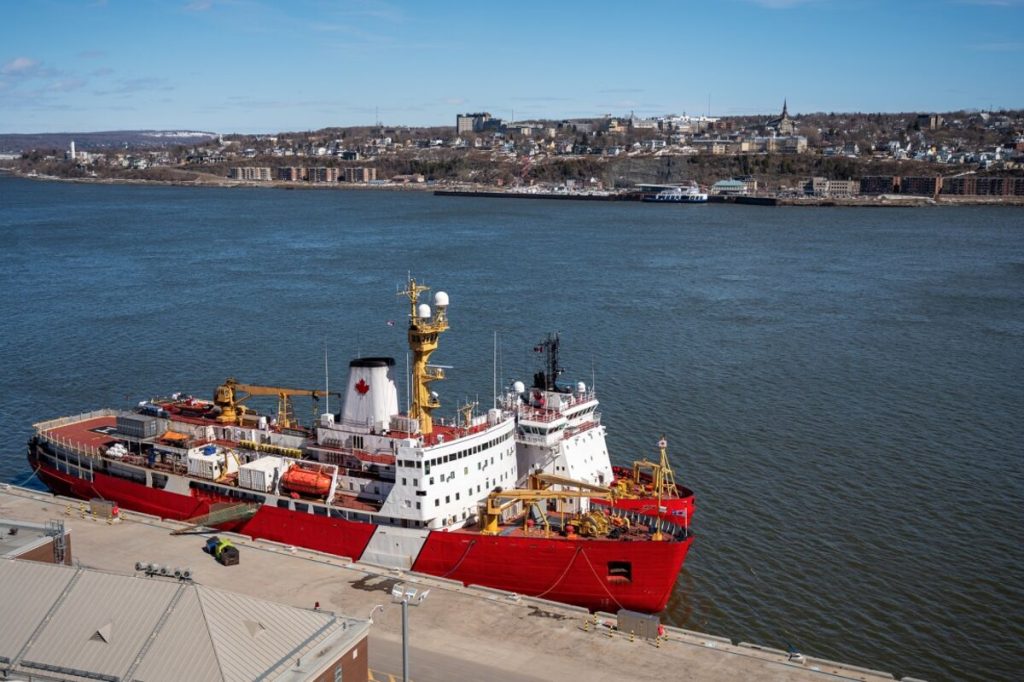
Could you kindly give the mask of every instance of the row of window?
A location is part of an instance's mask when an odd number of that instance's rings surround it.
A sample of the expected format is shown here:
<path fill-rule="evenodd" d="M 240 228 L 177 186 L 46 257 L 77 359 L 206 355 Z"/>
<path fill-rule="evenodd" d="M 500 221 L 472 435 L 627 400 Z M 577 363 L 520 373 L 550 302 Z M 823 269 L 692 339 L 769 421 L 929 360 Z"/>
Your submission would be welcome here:
<path fill-rule="evenodd" d="M 551 428 L 521 424 L 519 428 L 524 434 L 545 435 L 551 432 L 556 432 L 562 430 L 565 426 L 564 422 Z"/>
<path fill-rule="evenodd" d="M 446 455 L 434 458 L 428 461 L 420 462 L 413 460 L 398 460 L 398 466 L 408 468 L 425 468 L 429 471 L 430 467 L 456 460 L 487 450 L 510 438 L 512 433 L 508 433 L 481 444 Z"/>
<path fill-rule="evenodd" d="M 490 457 L 489 461 L 485 459 L 477 462 L 477 470 L 480 471 L 486 470 L 489 465 L 494 465 L 494 457 Z M 456 472 L 452 471 L 445 476 L 443 473 L 440 478 L 442 484 L 455 478 Z M 419 478 L 413 478 L 412 483 L 413 487 L 419 487 Z M 430 476 L 428 480 L 429 485 L 435 485 L 435 476 Z M 408 478 L 404 477 L 400 479 L 403 486 L 408 485 Z M 464 467 L 464 475 L 468 476 L 470 472 L 469 467 Z M 505 454 L 513 455 L 511 451 L 507 453 L 504 452 L 500 453 L 500 458 L 504 459 Z M 501 477 L 502 481 L 507 478 L 509 474 L 503 474 Z M 426 474 L 431 473 L 428 467 Z"/>

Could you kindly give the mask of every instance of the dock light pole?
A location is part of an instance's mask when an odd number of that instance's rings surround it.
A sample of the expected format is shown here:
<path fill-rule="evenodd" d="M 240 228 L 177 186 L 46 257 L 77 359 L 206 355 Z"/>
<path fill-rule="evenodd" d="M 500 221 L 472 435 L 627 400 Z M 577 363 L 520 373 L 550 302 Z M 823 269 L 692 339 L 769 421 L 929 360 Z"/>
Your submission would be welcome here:
<path fill-rule="evenodd" d="M 391 590 L 393 601 L 402 603 L 402 659 L 403 669 L 402 678 L 403 682 L 408 682 L 409 676 L 408 649 L 408 607 L 411 602 L 415 607 L 423 603 L 429 595 L 430 589 L 418 593 L 415 588 L 406 588 L 400 584 L 396 584 Z"/>

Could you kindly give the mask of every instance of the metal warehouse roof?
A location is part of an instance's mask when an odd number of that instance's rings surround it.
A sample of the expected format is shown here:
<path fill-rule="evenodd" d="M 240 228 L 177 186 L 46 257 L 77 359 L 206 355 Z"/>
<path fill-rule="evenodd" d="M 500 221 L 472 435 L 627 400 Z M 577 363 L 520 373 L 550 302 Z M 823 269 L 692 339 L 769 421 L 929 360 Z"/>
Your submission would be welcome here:
<path fill-rule="evenodd" d="M 41 675 L 53 679 L 93 679 L 119 681 L 203 680 L 232 681 L 306 677 L 294 664 L 301 659 L 308 670 L 333 661 L 364 637 L 369 624 L 327 612 L 307 610 L 273 603 L 188 582 L 161 578 L 112 574 L 79 567 L 0 559 L 0 671 L 10 671 L 15 676 Z"/>

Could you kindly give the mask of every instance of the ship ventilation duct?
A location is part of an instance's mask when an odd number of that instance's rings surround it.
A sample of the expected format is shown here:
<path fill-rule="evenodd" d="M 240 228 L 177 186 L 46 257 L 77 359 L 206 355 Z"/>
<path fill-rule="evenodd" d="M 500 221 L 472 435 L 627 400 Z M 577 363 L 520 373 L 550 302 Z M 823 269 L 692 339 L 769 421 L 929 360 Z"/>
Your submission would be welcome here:
<path fill-rule="evenodd" d="M 362 427 L 379 432 L 388 427 L 392 416 L 398 414 L 398 401 L 397 390 L 391 371 L 395 363 L 394 359 L 389 357 L 359 358 L 350 362 L 349 374 L 344 404 L 341 414 L 342 423 L 351 427 Z"/>

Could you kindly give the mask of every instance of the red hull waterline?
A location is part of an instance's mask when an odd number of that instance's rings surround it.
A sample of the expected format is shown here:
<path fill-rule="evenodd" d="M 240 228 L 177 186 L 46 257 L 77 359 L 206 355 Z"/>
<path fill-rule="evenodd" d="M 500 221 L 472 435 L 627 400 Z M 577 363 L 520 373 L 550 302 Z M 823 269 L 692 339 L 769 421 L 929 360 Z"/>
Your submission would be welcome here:
<path fill-rule="evenodd" d="M 425 574 L 585 607 L 592 611 L 624 608 L 654 614 L 665 608 L 692 542 L 692 535 L 681 541 L 635 543 L 575 541 L 564 538 L 488 536 L 473 532 L 429 531 L 417 556 L 413 557 L 412 570 Z M 208 514 L 213 503 L 239 500 L 193 488 L 189 496 L 148 487 L 143 484 L 94 471 L 92 482 L 57 470 L 37 458 L 34 443 L 29 450 L 29 461 L 41 481 L 55 494 L 86 500 L 98 498 L 114 501 L 122 508 L 180 521 Z M 218 525 L 220 529 L 359 560 L 377 528 L 375 524 L 294 512 L 263 504 L 251 519 Z M 608 567 L 619 564 L 623 569 L 609 576 Z"/>

